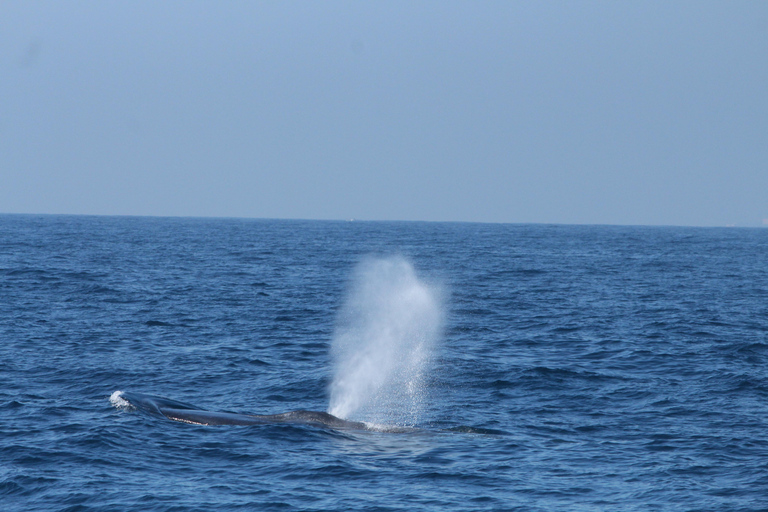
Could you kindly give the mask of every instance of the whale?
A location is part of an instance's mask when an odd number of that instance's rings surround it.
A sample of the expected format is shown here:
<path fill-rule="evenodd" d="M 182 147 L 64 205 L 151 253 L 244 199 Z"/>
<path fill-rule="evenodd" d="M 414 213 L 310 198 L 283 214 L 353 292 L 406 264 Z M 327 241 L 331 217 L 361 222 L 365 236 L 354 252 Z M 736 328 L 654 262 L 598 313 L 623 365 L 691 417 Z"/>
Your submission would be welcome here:
<path fill-rule="evenodd" d="M 278 414 L 261 415 L 226 412 L 215 412 L 202 409 L 194 405 L 158 396 L 134 392 L 117 391 L 109 398 L 113 405 L 124 408 L 134 408 L 153 415 L 180 422 L 198 425 L 260 425 L 282 423 L 290 424 L 315 425 L 333 429 L 368 430 L 369 426 L 365 423 L 347 420 L 337 417 L 326 412 L 299 410 Z"/>
<path fill-rule="evenodd" d="M 227 412 L 216 412 L 203 409 L 191 404 L 153 395 L 135 392 L 115 391 L 110 397 L 110 401 L 116 408 L 140 410 L 151 415 L 188 424 L 212 426 L 221 425 L 258 425 L 281 424 L 307 425 L 336 430 L 361 430 L 388 433 L 407 433 L 422 432 L 419 428 L 406 426 L 373 424 L 343 419 L 326 412 L 302 410 L 291 411 L 286 413 L 262 415 Z M 509 435 L 508 432 L 493 429 L 465 426 L 438 429 L 438 432 L 492 435 Z"/>

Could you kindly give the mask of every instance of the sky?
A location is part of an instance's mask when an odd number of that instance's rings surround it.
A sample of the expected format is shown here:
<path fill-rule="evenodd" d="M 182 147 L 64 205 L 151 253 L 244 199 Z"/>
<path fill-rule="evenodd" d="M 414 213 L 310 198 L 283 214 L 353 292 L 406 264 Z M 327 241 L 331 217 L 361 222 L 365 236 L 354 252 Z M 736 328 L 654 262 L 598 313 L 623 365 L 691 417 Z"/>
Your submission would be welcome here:
<path fill-rule="evenodd" d="M 360 1 L 96 1 L 56 2 L 1 0 L 0 5 L 0 213 L 31 213 L 221 217 L 714 226 L 768 226 L 768 1 L 722 1 Z"/>

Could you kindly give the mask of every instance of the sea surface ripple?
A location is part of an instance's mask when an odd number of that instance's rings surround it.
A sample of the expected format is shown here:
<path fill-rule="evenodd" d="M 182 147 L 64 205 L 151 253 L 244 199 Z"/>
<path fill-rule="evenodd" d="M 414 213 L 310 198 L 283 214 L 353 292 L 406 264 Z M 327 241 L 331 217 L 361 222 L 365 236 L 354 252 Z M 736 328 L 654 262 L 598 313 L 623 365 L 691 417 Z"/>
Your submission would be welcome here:
<path fill-rule="evenodd" d="M 768 229 L 582 226 L 1 215 L 0 232 L 0 509 L 10 511 L 362 510 L 689 511 L 768 511 Z M 111 406 L 109 396 L 120 389 L 165 396 L 212 410 L 271 414 L 300 409 L 327 411 L 334 370 L 330 346 L 355 266 L 369 256 L 399 256 L 412 263 L 419 277 L 444 289 L 444 327 L 429 359 L 415 429 L 399 432 L 333 430 L 311 425 L 204 426 L 183 424 Z"/>

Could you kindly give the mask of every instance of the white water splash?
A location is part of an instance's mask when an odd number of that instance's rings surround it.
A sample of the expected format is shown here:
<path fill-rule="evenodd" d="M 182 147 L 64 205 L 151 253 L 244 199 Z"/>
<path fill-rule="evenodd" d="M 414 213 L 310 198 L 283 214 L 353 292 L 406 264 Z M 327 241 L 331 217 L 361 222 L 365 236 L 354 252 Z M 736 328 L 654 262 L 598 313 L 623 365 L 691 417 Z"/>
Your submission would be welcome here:
<path fill-rule="evenodd" d="M 112 393 L 109 399 L 110 403 L 116 408 L 121 409 L 129 409 L 133 406 L 121 396 L 123 392 L 118 390 Z"/>
<path fill-rule="evenodd" d="M 412 265 L 400 256 L 382 259 L 366 259 L 356 269 L 346 301 L 339 316 L 332 346 L 332 354 L 335 365 L 335 376 L 330 388 L 329 413 L 342 418 L 358 418 L 377 423 L 415 424 L 426 395 L 424 379 L 433 350 L 442 330 L 443 318 L 440 289 L 429 285 L 418 279 Z"/>

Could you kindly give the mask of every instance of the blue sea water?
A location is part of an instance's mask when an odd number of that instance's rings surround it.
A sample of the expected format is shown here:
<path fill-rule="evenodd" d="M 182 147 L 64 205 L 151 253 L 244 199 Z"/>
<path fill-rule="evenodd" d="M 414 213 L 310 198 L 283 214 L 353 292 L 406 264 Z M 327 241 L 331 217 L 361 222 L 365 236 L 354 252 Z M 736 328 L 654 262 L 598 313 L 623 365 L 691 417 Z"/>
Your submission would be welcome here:
<path fill-rule="evenodd" d="M 768 510 L 768 229 L 742 229 L 422 223 L 2 215 L 0 219 L 0 509 L 7 511 L 365 510 L 688 511 Z M 378 277 L 359 271 L 362 262 L 406 262 L 439 310 L 439 330 L 419 353 L 418 386 L 388 402 L 381 396 L 347 415 L 362 420 L 384 406 L 386 421 L 414 428 L 343 430 L 303 424 L 195 426 L 112 405 L 109 398 L 117 390 L 156 394 L 216 411 L 271 414 L 300 409 L 328 411 L 334 382 L 352 371 L 338 361 L 338 340 L 351 332 L 386 343 L 411 337 L 403 326 L 433 321 L 386 287 L 400 275 Z M 394 364 L 390 379 L 412 382 L 397 370 L 415 356 L 406 349 L 365 349 L 374 370 L 361 372 L 364 378 Z M 351 315 L 370 327 L 344 331 Z"/>

